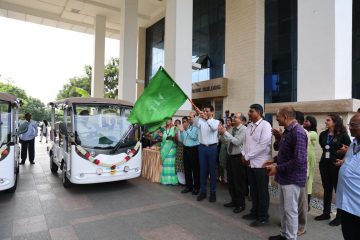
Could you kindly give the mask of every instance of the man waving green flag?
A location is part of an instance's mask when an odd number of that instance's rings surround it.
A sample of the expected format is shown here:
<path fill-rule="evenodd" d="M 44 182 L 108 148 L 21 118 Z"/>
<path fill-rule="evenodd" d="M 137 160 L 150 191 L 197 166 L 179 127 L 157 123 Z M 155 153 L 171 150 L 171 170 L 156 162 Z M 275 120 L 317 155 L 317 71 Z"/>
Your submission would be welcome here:
<path fill-rule="evenodd" d="M 149 131 L 153 131 L 157 129 L 163 125 L 168 118 L 172 117 L 175 113 L 182 105 L 188 98 L 186 94 L 182 90 L 161 66 L 157 72 L 150 81 L 149 85 L 145 89 L 143 93 L 140 97 L 136 102 L 128 118 L 128 121 L 134 124 L 145 125 L 149 127 Z"/>

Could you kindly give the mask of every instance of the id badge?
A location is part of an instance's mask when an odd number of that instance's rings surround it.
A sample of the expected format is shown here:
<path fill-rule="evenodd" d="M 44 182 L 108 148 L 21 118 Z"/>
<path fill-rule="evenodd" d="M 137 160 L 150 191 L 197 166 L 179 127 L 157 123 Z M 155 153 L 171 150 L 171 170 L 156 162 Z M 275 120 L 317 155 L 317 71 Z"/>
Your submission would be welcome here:
<path fill-rule="evenodd" d="M 325 152 L 325 157 L 326 159 L 330 159 L 330 152 L 328 151 Z"/>

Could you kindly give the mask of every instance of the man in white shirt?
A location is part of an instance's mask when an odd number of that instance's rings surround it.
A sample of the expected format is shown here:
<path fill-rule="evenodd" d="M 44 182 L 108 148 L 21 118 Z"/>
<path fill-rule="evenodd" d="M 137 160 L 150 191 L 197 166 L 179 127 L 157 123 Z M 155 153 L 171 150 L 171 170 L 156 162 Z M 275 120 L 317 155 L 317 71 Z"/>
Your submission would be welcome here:
<path fill-rule="evenodd" d="M 199 116 L 195 116 L 194 126 L 199 128 L 199 143 L 200 141 L 199 149 L 200 177 L 200 193 L 197 198 L 197 201 L 201 201 L 206 198 L 207 192 L 207 178 L 210 173 L 210 193 L 209 202 L 216 202 L 216 167 L 217 153 L 218 135 L 218 131 L 219 121 L 213 118 L 214 116 L 214 110 L 213 106 L 208 106 L 204 108 L 204 111 L 200 111 L 197 107 L 196 111 Z"/>
<path fill-rule="evenodd" d="M 248 114 L 251 121 L 247 126 L 243 151 L 242 150 L 243 161 L 250 166 L 248 174 L 250 186 L 250 192 L 253 204 L 250 213 L 243 216 L 243 219 L 254 220 L 250 225 L 254 227 L 268 224 L 268 217 L 269 199 L 268 184 L 269 180 L 264 164 L 268 161 L 272 159 L 271 148 L 271 141 L 272 137 L 271 126 L 267 121 L 263 119 L 263 107 L 258 104 L 251 104 Z"/>

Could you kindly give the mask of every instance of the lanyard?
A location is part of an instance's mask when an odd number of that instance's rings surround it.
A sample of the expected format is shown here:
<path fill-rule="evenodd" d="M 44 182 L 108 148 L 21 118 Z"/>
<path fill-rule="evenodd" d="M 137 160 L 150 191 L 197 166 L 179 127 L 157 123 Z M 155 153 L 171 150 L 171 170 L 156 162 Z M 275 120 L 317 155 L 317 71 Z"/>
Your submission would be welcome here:
<path fill-rule="evenodd" d="M 327 139 L 326 144 L 328 145 L 332 143 L 333 142 L 334 136 L 328 135 L 327 134 Z"/>
<path fill-rule="evenodd" d="M 257 123 L 257 126 L 255 123 L 251 125 L 250 134 L 251 137 L 254 133 L 256 129 L 261 123 L 263 120 L 263 118 L 259 123 L 258 125 Z M 253 130 L 253 126 L 256 125 L 255 128 Z"/>

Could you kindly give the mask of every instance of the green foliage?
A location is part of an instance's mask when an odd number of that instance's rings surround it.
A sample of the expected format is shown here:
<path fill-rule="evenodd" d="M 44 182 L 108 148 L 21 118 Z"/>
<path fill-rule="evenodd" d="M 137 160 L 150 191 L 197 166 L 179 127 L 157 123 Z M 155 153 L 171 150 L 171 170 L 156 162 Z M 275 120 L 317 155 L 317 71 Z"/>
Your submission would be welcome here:
<path fill-rule="evenodd" d="M 27 112 L 31 113 L 32 115 L 32 119 L 35 121 L 40 121 L 45 119 L 47 120 L 51 120 L 50 109 L 46 108 L 45 104 L 38 99 L 32 97 L 28 97 L 28 103 L 22 107 L 20 108 L 20 112 L 24 114 Z"/>
<path fill-rule="evenodd" d="M 105 65 L 104 74 L 104 86 L 105 94 L 104 94 L 106 98 L 112 98 L 116 99 L 118 96 L 118 86 L 119 66 L 119 59 L 117 58 L 111 58 L 109 62 Z"/>
<path fill-rule="evenodd" d="M 71 97 L 86 97 L 90 96 L 91 88 L 91 83 L 92 69 L 90 65 L 85 65 L 84 69 L 85 73 L 85 76 L 71 78 L 68 83 L 64 85 L 62 90 L 59 91 L 56 98 L 58 100 Z M 104 96 L 107 98 L 117 98 L 118 94 L 118 88 L 119 58 L 111 58 L 109 62 L 105 65 L 104 70 Z"/>
<path fill-rule="evenodd" d="M 68 83 L 64 85 L 62 90 L 59 91 L 56 98 L 58 100 L 71 97 L 77 97 L 88 96 L 90 95 L 91 85 L 91 66 L 87 65 L 84 68 L 86 76 L 76 77 L 70 78 Z"/>
<path fill-rule="evenodd" d="M 0 81 L 0 92 L 10 93 L 18 98 L 19 98 L 25 102 L 29 99 L 28 98 L 26 92 L 22 89 L 16 86 L 10 84 L 2 83 Z"/>
<path fill-rule="evenodd" d="M 40 121 L 44 119 L 50 120 L 50 110 L 45 107 L 44 103 L 43 103 L 38 99 L 28 96 L 24 90 L 18 87 L 11 84 L 1 83 L 0 81 L 0 92 L 4 92 L 12 94 L 18 98 L 22 100 L 22 105 L 19 110 L 20 116 L 21 119 L 25 113 L 28 112 L 32 114 L 32 119 L 35 121 Z"/>

